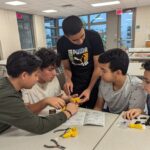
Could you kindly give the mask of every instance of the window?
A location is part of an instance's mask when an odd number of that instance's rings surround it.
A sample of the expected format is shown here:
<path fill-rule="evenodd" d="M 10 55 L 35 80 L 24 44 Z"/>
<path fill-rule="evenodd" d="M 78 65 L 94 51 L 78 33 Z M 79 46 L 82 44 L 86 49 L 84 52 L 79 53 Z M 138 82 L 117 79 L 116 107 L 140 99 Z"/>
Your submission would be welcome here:
<path fill-rule="evenodd" d="M 90 29 L 97 31 L 100 35 L 103 41 L 103 44 L 106 45 L 106 24 L 103 24 L 99 25 L 92 25 L 91 24 Z"/>
<path fill-rule="evenodd" d="M 17 18 L 18 26 L 19 33 L 21 46 L 22 49 L 27 49 L 34 48 L 35 46 L 34 40 L 33 27 L 32 19 L 32 15 L 21 13 L 17 12 L 16 14 Z"/>
<path fill-rule="evenodd" d="M 60 18 L 62 19 L 58 19 L 58 33 L 59 37 L 63 36 L 64 34 L 62 27 L 62 23 L 64 19 Z"/>
<path fill-rule="evenodd" d="M 105 48 L 106 46 L 106 38 L 107 24 L 106 26 L 107 20 L 107 13 L 96 13 L 98 14 L 94 14 L 90 15 L 90 22 L 89 23 L 90 29 L 97 31 L 100 35 L 102 39 L 104 46 Z"/>
<path fill-rule="evenodd" d="M 56 47 L 57 37 L 58 39 L 57 34 L 56 19 L 53 19 L 45 17 L 45 27 L 46 37 L 47 47 Z"/>
<path fill-rule="evenodd" d="M 96 14 L 90 15 L 90 24 L 97 23 L 107 22 L 106 21 L 106 13 L 98 13 L 100 14 Z"/>
<path fill-rule="evenodd" d="M 119 47 L 126 49 L 133 47 L 133 20 L 134 10 L 128 10 L 124 11 L 122 15 L 120 17 L 120 40 L 119 45 L 120 43 Z"/>
<path fill-rule="evenodd" d="M 107 28 L 106 24 L 107 20 L 107 13 L 96 13 L 98 14 L 87 15 L 79 16 L 83 23 L 84 28 L 87 29 L 91 29 L 96 31 L 100 34 L 104 44 L 105 47 L 106 43 L 106 34 Z M 59 38 L 64 35 L 62 27 L 62 25 L 64 18 L 54 19 L 49 18 L 45 18 L 45 26 L 46 34 L 47 46 L 50 47 L 55 47 L 58 39 Z"/>

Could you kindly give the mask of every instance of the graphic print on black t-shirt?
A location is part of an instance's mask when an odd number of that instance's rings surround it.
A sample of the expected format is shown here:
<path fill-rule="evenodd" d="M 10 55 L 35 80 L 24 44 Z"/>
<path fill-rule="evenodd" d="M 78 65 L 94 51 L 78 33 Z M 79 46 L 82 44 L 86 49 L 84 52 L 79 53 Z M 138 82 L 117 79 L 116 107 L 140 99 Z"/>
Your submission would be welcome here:
<path fill-rule="evenodd" d="M 84 66 L 88 65 L 89 61 L 88 63 L 88 51 L 87 47 L 83 47 L 85 48 L 75 49 L 69 49 L 68 51 L 68 55 L 70 60 L 73 65 Z"/>

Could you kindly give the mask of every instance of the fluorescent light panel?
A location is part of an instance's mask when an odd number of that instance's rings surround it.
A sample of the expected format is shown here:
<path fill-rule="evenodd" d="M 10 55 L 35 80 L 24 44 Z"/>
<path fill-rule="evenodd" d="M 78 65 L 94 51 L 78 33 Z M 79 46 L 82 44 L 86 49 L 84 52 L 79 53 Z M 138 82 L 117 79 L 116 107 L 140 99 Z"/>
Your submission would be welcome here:
<path fill-rule="evenodd" d="M 112 1 L 110 2 L 106 2 L 100 3 L 90 4 L 94 7 L 98 7 L 110 5 L 115 5 L 120 4 L 120 1 Z"/>
<path fill-rule="evenodd" d="M 53 13 L 58 11 L 56 10 L 43 10 L 42 12 L 49 13 Z"/>
<path fill-rule="evenodd" d="M 22 5 L 26 5 L 26 3 L 25 2 L 17 1 L 8 1 L 10 2 L 5 2 L 5 4 L 16 6 Z"/>

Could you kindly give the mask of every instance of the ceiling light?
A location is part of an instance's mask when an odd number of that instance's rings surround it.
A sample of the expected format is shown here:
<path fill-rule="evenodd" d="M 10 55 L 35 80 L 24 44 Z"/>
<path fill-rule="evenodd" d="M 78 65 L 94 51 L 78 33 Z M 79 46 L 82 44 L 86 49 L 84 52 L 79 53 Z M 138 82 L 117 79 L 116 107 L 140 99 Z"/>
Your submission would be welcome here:
<path fill-rule="evenodd" d="M 26 5 L 26 3 L 25 2 L 17 1 L 11 1 L 9 2 L 5 2 L 5 4 L 17 6 L 20 5 Z"/>
<path fill-rule="evenodd" d="M 53 13 L 58 11 L 56 10 L 45 10 L 41 12 L 49 13 Z"/>
<path fill-rule="evenodd" d="M 100 3 L 90 4 L 94 7 L 99 7 L 103 6 L 112 5 L 120 4 L 120 1 L 114 1 L 110 2 L 106 2 Z"/>

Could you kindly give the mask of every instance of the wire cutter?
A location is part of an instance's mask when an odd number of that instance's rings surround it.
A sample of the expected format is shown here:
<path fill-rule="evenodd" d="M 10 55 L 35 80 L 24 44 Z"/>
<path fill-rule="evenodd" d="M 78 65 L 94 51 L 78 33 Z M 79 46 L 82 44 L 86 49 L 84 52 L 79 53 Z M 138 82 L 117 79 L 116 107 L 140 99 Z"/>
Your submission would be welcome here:
<path fill-rule="evenodd" d="M 65 150 L 66 147 L 62 146 L 59 144 L 58 143 L 55 139 L 51 139 L 50 141 L 51 141 L 56 145 L 51 146 L 47 145 L 44 145 L 45 148 L 57 148 L 63 150 Z"/>

